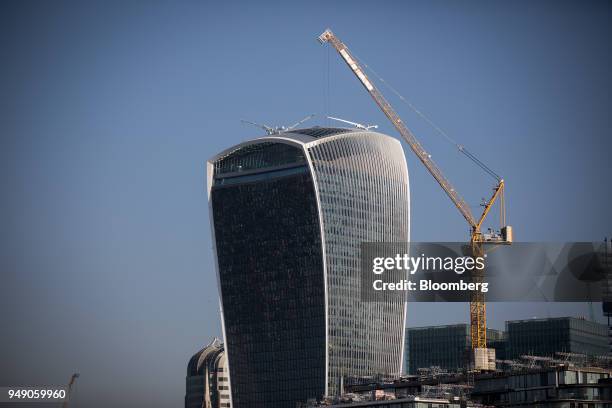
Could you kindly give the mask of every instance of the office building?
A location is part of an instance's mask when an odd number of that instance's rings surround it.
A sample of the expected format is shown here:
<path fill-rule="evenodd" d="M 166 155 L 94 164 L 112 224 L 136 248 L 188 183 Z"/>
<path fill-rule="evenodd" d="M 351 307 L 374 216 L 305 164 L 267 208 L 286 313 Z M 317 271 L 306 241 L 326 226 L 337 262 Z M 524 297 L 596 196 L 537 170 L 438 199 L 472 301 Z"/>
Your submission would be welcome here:
<path fill-rule="evenodd" d="M 558 352 L 587 354 L 591 356 L 604 355 L 608 353 L 608 328 L 602 324 L 575 317 L 561 317 L 555 318 L 532 319 L 511 321 L 506 321 L 506 330 L 507 338 L 506 359 L 517 359 L 523 355 L 554 356 Z"/>
<path fill-rule="evenodd" d="M 457 324 L 453 325 L 431 326 L 424 327 L 406 328 L 405 363 L 405 374 L 417 374 L 419 368 L 439 367 L 440 369 L 452 372 L 461 370 L 466 366 L 469 356 L 467 352 L 470 347 L 470 329 L 468 324 Z M 488 328 L 487 333 L 487 341 L 488 347 L 496 349 L 496 354 L 502 354 L 505 346 L 505 336 L 503 331 Z"/>
<path fill-rule="evenodd" d="M 394 138 L 365 130 L 315 127 L 276 134 L 245 142 L 224 151 L 208 161 L 208 192 L 215 257 L 220 291 L 224 335 L 231 375 L 232 400 L 234 408 L 294 408 L 297 403 L 340 393 L 344 376 L 399 375 L 401 371 L 405 316 L 405 302 L 362 302 L 360 298 L 360 246 L 362 242 L 406 242 L 409 237 L 409 190 L 407 169 L 402 145 Z"/>
<path fill-rule="evenodd" d="M 608 329 L 606 325 L 574 317 L 555 318 L 518 320 L 506 322 L 506 331 L 487 329 L 487 346 L 496 350 L 496 360 L 510 360 L 519 359 L 524 355 L 556 357 L 557 352 L 584 354 L 588 356 L 606 355 L 608 351 Z M 462 369 L 467 363 L 465 351 L 470 347 L 469 325 L 465 324 L 406 328 L 405 360 L 404 365 L 406 374 L 417 374 L 419 368 L 437 367 L 451 372 Z"/>
<path fill-rule="evenodd" d="M 188 364 L 186 383 L 185 408 L 231 408 L 229 384 L 229 376 L 226 356 L 223 345 L 218 339 L 214 339 L 211 343 L 192 356 Z"/>

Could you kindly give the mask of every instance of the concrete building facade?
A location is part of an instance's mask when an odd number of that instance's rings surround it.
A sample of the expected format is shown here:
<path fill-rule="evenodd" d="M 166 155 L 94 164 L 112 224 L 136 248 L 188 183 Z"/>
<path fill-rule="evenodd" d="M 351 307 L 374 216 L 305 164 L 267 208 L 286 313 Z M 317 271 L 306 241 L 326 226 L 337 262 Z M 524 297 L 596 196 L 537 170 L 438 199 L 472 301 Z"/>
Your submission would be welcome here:
<path fill-rule="evenodd" d="M 406 302 L 360 302 L 360 246 L 362 242 L 404 242 L 409 240 L 409 195 L 408 174 L 403 149 L 396 139 L 375 132 L 336 128 L 310 128 L 281 133 L 241 143 L 208 160 L 208 195 L 225 341 L 229 362 L 234 408 L 254 408 L 295 407 L 296 403 L 339 393 L 343 376 L 397 375 L 401 373 Z"/>

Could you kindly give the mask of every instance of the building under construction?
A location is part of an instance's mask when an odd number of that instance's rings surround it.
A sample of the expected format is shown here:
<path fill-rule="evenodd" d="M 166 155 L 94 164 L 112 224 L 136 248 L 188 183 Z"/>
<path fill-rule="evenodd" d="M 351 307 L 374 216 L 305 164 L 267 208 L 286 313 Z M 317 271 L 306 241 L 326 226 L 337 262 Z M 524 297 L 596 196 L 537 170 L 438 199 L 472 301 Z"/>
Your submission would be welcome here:
<path fill-rule="evenodd" d="M 406 328 L 404 374 L 417 374 L 419 369 L 428 368 L 434 366 L 449 371 L 463 371 L 469 362 L 470 334 L 469 324 L 464 323 L 460 324 Z M 505 336 L 504 331 L 487 328 L 487 347 L 496 349 L 497 358 L 504 358 Z"/>
<path fill-rule="evenodd" d="M 565 356 L 565 363 L 558 363 L 551 359 L 527 359 L 508 370 L 478 373 L 473 378 L 467 375 L 433 372 L 428 376 L 410 376 L 394 381 L 381 381 L 370 379 L 359 379 L 349 380 L 344 397 L 330 400 L 314 406 L 353 407 L 385 407 L 389 408 L 416 407 L 503 407 L 606 408 L 612 406 L 612 370 L 608 363 L 602 361 L 604 367 L 585 365 L 572 360 L 580 356 Z"/>
<path fill-rule="evenodd" d="M 606 325 L 581 318 L 571 317 L 550 318 L 506 321 L 505 331 L 489 329 L 487 334 L 488 348 L 495 349 L 498 370 L 503 362 L 522 358 L 522 356 L 547 357 L 555 357 L 559 352 L 584 355 L 590 358 L 608 355 L 608 330 Z M 405 374 L 418 374 L 420 370 L 427 370 L 433 367 L 448 372 L 464 372 L 468 366 L 469 328 L 467 324 L 406 328 L 405 361 Z"/>

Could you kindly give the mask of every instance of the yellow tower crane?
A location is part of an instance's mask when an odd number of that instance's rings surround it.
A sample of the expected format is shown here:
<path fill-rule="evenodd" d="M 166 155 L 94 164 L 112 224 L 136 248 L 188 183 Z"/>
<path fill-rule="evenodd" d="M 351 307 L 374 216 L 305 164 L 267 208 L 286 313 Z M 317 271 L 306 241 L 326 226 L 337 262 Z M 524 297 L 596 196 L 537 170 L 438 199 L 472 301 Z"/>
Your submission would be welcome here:
<path fill-rule="evenodd" d="M 462 146 L 458 146 L 459 150 L 495 178 L 497 183 L 493 189 L 493 193 L 489 200 L 483 203 L 483 212 L 478 218 L 474 217 L 470 208 L 466 202 L 443 174 L 427 152 L 381 93 L 369 79 L 354 56 L 350 52 L 348 47 L 328 28 L 317 38 L 321 44 L 330 43 L 340 55 L 367 91 L 413 151 L 451 200 L 470 226 L 470 242 L 474 256 L 482 256 L 484 252 L 483 244 L 510 244 L 512 240 L 512 228 L 506 224 L 505 215 L 504 188 L 504 180 L 498 176 Z M 485 298 L 483 293 L 479 292 L 470 298 L 470 333 L 472 350 L 487 348 L 486 335 L 486 313 Z M 482 234 L 481 227 L 496 200 L 500 202 L 500 234 Z M 484 275 L 472 275 L 475 282 L 483 281 Z"/>

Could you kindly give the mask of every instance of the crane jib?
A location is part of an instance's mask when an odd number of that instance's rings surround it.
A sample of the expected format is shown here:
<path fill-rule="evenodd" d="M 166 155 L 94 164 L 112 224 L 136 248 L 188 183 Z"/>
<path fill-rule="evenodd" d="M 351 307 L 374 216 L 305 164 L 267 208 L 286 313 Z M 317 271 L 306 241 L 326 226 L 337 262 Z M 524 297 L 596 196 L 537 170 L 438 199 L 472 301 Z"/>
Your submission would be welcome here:
<path fill-rule="evenodd" d="M 339 52 L 349 66 L 354 72 L 366 88 L 368 91 L 372 91 L 373 87 L 372 85 L 363 72 L 359 67 L 353 60 L 345 49 L 341 49 Z"/>
<path fill-rule="evenodd" d="M 377 88 L 373 85 L 361 68 L 356 60 L 352 56 L 345 45 L 330 31 L 326 30 L 319 38 L 320 43 L 330 42 L 363 85 L 383 112 L 386 115 L 430 173 L 455 205 L 466 220 L 472 229 L 477 228 L 477 222 L 465 200 L 460 196 L 450 182 L 445 178 L 440 170 L 407 127 L 406 127 L 401 119 Z"/>
<path fill-rule="evenodd" d="M 483 204 L 484 210 L 477 222 L 472 213 L 470 208 L 437 166 L 412 133 L 404 124 L 399 116 L 378 90 L 370 81 L 357 62 L 351 55 L 347 47 L 328 29 L 317 38 L 322 43 L 330 42 L 363 85 L 379 107 L 399 132 L 403 138 L 451 200 L 469 224 L 471 228 L 471 245 L 474 253 L 483 253 L 483 244 L 511 244 L 513 239 L 512 227 L 505 224 L 505 214 L 504 181 L 500 177 L 464 148 L 460 146 L 460 151 L 473 160 L 498 181 L 491 198 Z M 471 345 L 475 356 L 480 352 L 487 350 L 486 329 L 486 307 L 484 294 L 474 295 L 470 302 L 470 331 Z M 480 228 L 491 208 L 499 197 L 500 203 L 501 223 L 502 227 L 499 234 L 482 234 Z M 483 279 L 482 275 L 476 279 Z"/>

